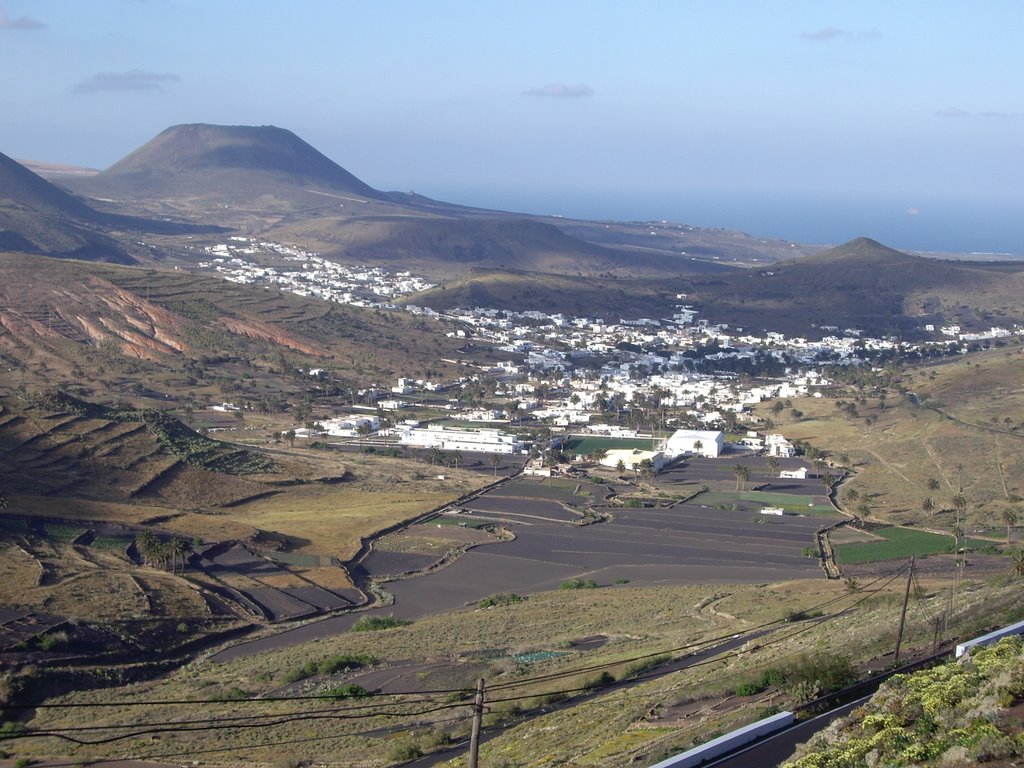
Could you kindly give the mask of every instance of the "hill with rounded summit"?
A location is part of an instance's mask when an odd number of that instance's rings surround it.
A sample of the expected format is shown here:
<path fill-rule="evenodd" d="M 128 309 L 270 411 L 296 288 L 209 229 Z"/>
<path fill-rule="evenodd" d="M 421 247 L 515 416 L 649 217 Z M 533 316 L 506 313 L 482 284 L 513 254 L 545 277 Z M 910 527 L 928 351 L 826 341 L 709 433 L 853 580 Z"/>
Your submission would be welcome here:
<path fill-rule="evenodd" d="M 101 173 L 91 177 L 63 180 L 69 187 L 92 196 L 150 198 L 213 198 L 228 201 L 259 201 L 260 205 L 301 206 L 327 202 L 322 195 L 377 199 L 386 199 L 385 195 L 366 184 L 288 130 L 272 126 L 223 126 L 204 124 L 184 124 L 170 127 Z"/>

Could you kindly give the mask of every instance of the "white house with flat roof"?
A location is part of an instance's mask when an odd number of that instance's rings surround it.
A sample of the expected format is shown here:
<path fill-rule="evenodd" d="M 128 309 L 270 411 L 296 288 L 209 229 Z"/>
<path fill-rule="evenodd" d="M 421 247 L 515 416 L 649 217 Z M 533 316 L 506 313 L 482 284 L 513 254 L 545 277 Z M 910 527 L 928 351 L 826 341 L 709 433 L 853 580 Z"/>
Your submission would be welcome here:
<path fill-rule="evenodd" d="M 770 434 L 766 436 L 764 443 L 767 455 L 776 457 L 787 458 L 793 458 L 796 454 L 796 447 L 781 434 Z"/>
<path fill-rule="evenodd" d="M 699 430 L 689 430 L 679 429 L 667 439 L 664 446 L 664 453 L 669 459 L 684 455 L 700 456 L 716 458 L 724 451 L 724 436 L 721 431 Z"/>
<path fill-rule="evenodd" d="M 633 470 L 646 459 L 650 459 L 654 468 L 655 472 L 659 472 L 665 464 L 665 454 L 660 451 L 648 451 L 637 449 L 609 449 L 599 463 L 603 466 L 617 468 L 620 461 L 626 470 Z"/>
<path fill-rule="evenodd" d="M 400 444 L 424 448 L 436 448 L 442 450 L 510 454 L 522 452 L 523 447 L 518 436 L 493 429 L 460 429 L 436 425 L 429 425 L 425 428 L 411 428 L 399 430 Z"/>

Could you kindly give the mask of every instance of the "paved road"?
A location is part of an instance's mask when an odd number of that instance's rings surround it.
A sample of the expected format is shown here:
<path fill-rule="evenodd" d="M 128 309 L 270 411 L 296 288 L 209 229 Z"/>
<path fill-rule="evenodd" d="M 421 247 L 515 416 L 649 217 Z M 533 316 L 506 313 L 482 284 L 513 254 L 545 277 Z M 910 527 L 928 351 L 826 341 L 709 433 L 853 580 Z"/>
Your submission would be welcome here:
<path fill-rule="evenodd" d="M 865 702 L 871 696 L 867 696 L 836 709 L 795 725 L 787 730 L 766 738 L 736 753 L 706 764 L 705 768 L 769 768 L 780 765 L 791 758 L 797 746 L 807 741 L 837 718 L 845 715 Z"/>

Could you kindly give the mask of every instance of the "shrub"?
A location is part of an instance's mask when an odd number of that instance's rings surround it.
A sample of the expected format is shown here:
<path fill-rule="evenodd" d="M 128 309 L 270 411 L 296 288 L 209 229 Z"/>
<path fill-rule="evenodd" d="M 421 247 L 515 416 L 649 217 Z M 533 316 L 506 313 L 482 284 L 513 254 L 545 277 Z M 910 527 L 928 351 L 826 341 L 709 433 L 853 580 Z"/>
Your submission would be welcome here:
<path fill-rule="evenodd" d="M 251 692 L 242 689 L 236 686 L 237 687 L 232 687 L 216 698 L 225 701 L 229 701 L 246 699 L 251 697 Z"/>
<path fill-rule="evenodd" d="M 592 579 L 585 579 L 575 578 L 561 582 L 559 589 L 564 590 L 593 589 L 597 587 L 597 583 Z"/>
<path fill-rule="evenodd" d="M 322 675 L 331 675 L 356 669 L 373 664 L 376 660 L 371 656 L 359 654 L 345 654 L 326 658 L 318 662 L 310 661 L 298 668 L 289 671 L 281 678 L 284 684 L 294 683 L 317 674 Z"/>
<path fill-rule="evenodd" d="M 418 745 L 410 739 L 404 739 L 392 745 L 387 754 L 388 760 L 392 762 L 405 762 L 419 758 L 423 755 L 422 751 Z"/>
<path fill-rule="evenodd" d="M 623 677 L 633 677 L 655 668 L 670 661 L 672 657 L 666 654 L 662 654 L 630 663 L 624 668 Z"/>
<path fill-rule="evenodd" d="M 404 626 L 412 623 L 411 621 L 402 619 L 390 615 L 388 616 L 365 616 L 357 621 L 349 631 L 356 632 L 377 631 Z"/>
<path fill-rule="evenodd" d="M 524 598 L 514 593 L 497 593 L 486 598 L 479 603 L 479 608 L 485 608 L 515 604 L 524 601 Z"/>
<path fill-rule="evenodd" d="M 583 687 L 587 690 L 594 690 L 606 687 L 616 682 L 616 677 L 607 671 L 603 671 L 597 676 L 587 681 Z"/>
<path fill-rule="evenodd" d="M 356 684 L 347 684 L 331 688 L 325 691 L 325 695 L 335 699 L 362 698 L 368 696 L 369 692 L 364 688 Z"/>
<path fill-rule="evenodd" d="M 43 634 L 38 639 L 38 647 L 44 651 L 50 651 L 63 646 L 67 644 L 68 638 L 67 634 L 62 631 Z"/>

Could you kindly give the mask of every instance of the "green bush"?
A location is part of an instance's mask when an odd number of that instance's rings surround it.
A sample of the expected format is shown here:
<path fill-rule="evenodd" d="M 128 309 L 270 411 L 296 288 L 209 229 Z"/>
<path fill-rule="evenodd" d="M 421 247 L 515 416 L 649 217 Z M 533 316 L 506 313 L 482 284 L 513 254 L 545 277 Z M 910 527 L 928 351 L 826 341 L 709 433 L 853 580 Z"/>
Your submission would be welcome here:
<path fill-rule="evenodd" d="M 356 684 L 346 684 L 328 689 L 325 693 L 326 696 L 336 699 L 359 698 L 363 698 L 369 696 L 369 692 L 364 688 Z"/>
<path fill-rule="evenodd" d="M 412 623 L 411 621 L 402 619 L 390 615 L 385 617 L 371 616 L 366 616 L 360 619 L 351 627 L 350 631 L 357 632 L 376 631 L 405 626 Z"/>
<path fill-rule="evenodd" d="M 630 663 L 624 668 L 623 677 L 634 677 L 664 664 L 671 660 L 671 656 L 666 654 L 662 654 Z"/>
<path fill-rule="evenodd" d="M 497 593 L 486 598 L 479 603 L 479 608 L 487 608 L 497 606 L 504 606 L 523 602 L 524 598 L 514 593 Z"/>
<path fill-rule="evenodd" d="M 289 671 L 281 678 L 284 684 L 294 683 L 315 675 L 331 675 L 349 671 L 374 664 L 376 660 L 372 656 L 360 654 L 344 654 L 323 659 L 318 662 L 310 661 L 298 668 Z"/>
<path fill-rule="evenodd" d="M 574 578 L 561 583 L 559 589 L 564 590 L 593 589 L 597 587 L 597 583 L 592 579 L 586 579 Z"/>
<path fill-rule="evenodd" d="M 587 690 L 594 690 L 606 687 L 616 682 L 616 678 L 609 671 L 603 671 L 600 675 L 587 681 L 583 687 Z"/>

